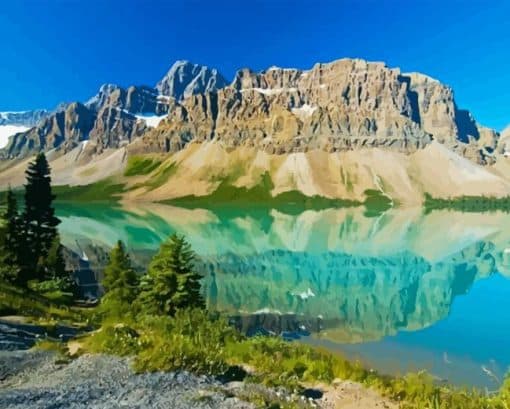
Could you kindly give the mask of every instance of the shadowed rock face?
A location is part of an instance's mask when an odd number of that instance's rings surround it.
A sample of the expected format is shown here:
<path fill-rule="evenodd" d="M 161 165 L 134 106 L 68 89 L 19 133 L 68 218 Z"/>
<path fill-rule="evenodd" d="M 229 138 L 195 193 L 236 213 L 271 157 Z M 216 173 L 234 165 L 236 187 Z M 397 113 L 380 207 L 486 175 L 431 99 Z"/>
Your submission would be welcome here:
<path fill-rule="evenodd" d="M 85 104 L 88 108 L 96 112 L 99 112 L 106 107 L 113 107 L 125 110 L 131 113 L 150 113 L 163 114 L 167 112 L 166 104 L 162 103 L 158 100 L 158 94 L 155 89 L 145 86 L 132 86 L 126 89 L 112 84 L 106 84 L 100 87 L 100 91 Z"/>

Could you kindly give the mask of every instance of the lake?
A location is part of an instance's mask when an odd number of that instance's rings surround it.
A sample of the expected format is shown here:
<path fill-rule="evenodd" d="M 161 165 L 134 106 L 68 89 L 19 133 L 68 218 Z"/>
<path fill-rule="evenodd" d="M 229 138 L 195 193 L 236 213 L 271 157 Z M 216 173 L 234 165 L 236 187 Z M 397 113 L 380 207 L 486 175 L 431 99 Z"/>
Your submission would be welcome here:
<path fill-rule="evenodd" d="M 422 209 L 397 209 L 369 218 L 362 208 L 330 209 L 317 211 L 285 212 L 273 209 L 228 209 L 220 210 L 188 209 L 156 204 L 132 205 L 123 208 L 104 205 L 58 204 L 57 212 L 62 221 L 60 228 L 63 243 L 73 250 L 99 274 L 109 248 L 119 239 L 126 243 L 134 261 L 139 267 L 146 265 L 162 240 L 174 232 L 184 234 L 200 257 L 197 267 L 204 275 L 204 291 L 210 307 L 228 313 L 237 326 L 249 333 L 278 333 L 287 338 L 322 346 L 342 353 L 384 373 L 401 374 L 411 370 L 427 369 L 433 376 L 458 384 L 496 389 L 510 363 L 510 216 L 504 213 L 468 213 L 437 211 L 425 214 Z M 83 291 L 94 293 L 95 286 L 90 277 L 82 279 Z"/>

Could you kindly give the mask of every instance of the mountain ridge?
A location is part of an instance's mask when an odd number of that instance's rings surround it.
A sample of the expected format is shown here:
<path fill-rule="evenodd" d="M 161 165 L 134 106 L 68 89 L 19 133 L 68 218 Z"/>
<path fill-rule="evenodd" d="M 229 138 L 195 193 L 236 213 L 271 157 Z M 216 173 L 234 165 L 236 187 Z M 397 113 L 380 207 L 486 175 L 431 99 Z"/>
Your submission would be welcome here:
<path fill-rule="evenodd" d="M 318 63 L 308 70 L 274 67 L 257 72 L 247 68 L 238 70 L 230 84 L 214 69 L 180 60 L 176 62 L 154 88 L 147 86 L 122 87 L 112 84 L 102 85 L 97 94 L 84 103 L 67 104 L 30 130 L 14 136 L 0 155 L 5 159 L 0 184 L 9 176 L 9 163 L 21 163 L 36 151 L 49 151 L 61 174 L 54 179 L 71 184 L 90 183 L 105 177 L 97 169 L 106 169 L 103 163 L 116 149 L 121 151 L 108 173 L 121 176 L 129 157 L 136 155 L 162 155 L 161 162 L 175 169 L 167 174 L 158 168 L 142 178 L 142 188 L 126 181 L 132 189 L 123 196 L 135 200 L 160 200 L 189 195 L 208 195 L 224 180 L 236 187 L 255 187 L 264 171 L 273 181 L 273 195 L 294 189 L 308 195 L 360 200 L 367 189 L 388 190 L 399 202 L 420 203 L 424 193 L 445 197 L 468 195 L 510 196 L 507 159 L 506 136 L 478 124 L 470 112 L 458 107 L 451 87 L 422 73 L 404 73 L 381 62 L 370 62 L 360 59 L 341 59 L 328 63 Z M 143 188 L 150 178 L 162 178 L 161 172 L 168 177 L 155 189 Z M 87 177 L 80 177 L 78 169 L 96 163 L 96 171 L 88 167 Z M 435 161 L 439 172 L 428 164 Z M 204 145 L 204 149 L 196 149 L 194 145 Z"/>

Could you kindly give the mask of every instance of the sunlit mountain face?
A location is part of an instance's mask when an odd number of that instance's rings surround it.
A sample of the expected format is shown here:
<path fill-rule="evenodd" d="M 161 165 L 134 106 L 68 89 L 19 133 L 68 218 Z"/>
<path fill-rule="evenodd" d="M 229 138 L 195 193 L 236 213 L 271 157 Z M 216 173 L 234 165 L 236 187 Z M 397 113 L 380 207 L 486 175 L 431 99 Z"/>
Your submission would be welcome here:
<path fill-rule="evenodd" d="M 504 296 L 510 289 L 510 220 L 505 213 L 464 213 L 437 211 L 426 214 L 420 209 L 394 210 L 375 217 L 367 217 L 361 209 L 354 208 L 290 213 L 273 209 L 242 210 L 233 208 L 220 211 L 186 209 L 154 204 L 125 208 L 98 205 L 59 205 L 60 229 L 64 244 L 75 252 L 80 263 L 87 263 L 92 273 L 82 279 L 83 291 L 95 296 L 108 249 L 119 239 L 127 244 L 135 264 L 145 266 L 163 239 L 174 232 L 185 235 L 198 255 L 196 266 L 204 276 L 203 287 L 210 308 L 227 313 L 234 324 L 250 335 L 260 333 L 274 333 L 288 338 L 321 345 L 358 358 L 382 371 L 397 373 L 424 367 L 437 377 L 461 384 L 493 387 L 510 363 L 510 352 L 501 343 L 510 338 L 510 301 Z"/>

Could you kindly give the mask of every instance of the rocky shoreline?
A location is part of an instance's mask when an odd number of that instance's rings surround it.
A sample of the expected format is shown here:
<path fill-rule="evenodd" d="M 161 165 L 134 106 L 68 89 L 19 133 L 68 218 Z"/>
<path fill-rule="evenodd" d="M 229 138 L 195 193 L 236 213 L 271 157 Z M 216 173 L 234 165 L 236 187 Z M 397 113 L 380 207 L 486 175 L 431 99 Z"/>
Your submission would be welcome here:
<path fill-rule="evenodd" d="M 0 406 L 5 409 L 38 408 L 43 409 L 70 408 L 74 409 L 89 408 L 197 408 L 253 408 L 254 406 L 224 392 L 220 383 L 212 378 L 195 376 L 186 372 L 174 373 L 156 373 L 136 374 L 130 369 L 129 360 L 105 355 L 85 355 L 69 362 L 60 360 L 53 352 L 43 351 L 0 351 Z"/>
<path fill-rule="evenodd" d="M 131 368 L 130 359 L 98 354 L 86 354 L 72 359 L 57 352 L 31 348 L 38 338 L 45 338 L 46 334 L 37 334 L 32 325 L 16 323 L 3 319 L 0 328 L 0 408 L 5 409 L 65 409 L 157 408 L 188 409 L 249 409 L 263 407 L 322 408 L 326 409 L 343 408 L 347 409 L 362 408 L 368 409 L 383 408 L 396 409 L 397 405 L 356 383 L 348 381 L 339 381 L 329 385 L 314 385 L 299 395 L 281 388 L 271 388 L 249 382 L 226 380 L 210 376 L 197 376 L 187 372 L 158 372 L 135 374 Z"/>

